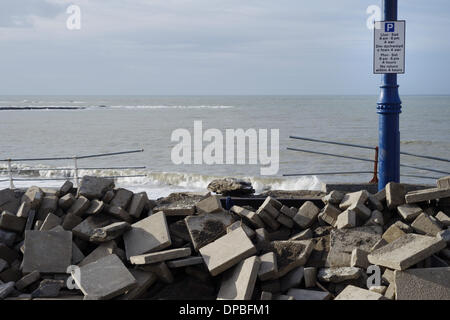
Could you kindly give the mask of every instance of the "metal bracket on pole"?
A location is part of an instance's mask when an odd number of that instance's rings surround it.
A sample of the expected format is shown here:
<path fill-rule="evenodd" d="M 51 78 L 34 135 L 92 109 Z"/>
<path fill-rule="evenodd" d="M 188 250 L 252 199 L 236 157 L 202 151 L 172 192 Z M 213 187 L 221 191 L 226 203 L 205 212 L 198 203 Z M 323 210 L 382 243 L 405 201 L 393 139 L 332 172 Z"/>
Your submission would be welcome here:
<path fill-rule="evenodd" d="M 10 185 L 10 189 L 15 189 L 15 187 L 13 183 L 13 176 L 12 172 L 11 159 L 6 159 L 8 160 L 7 164 L 8 162 L 8 172 Z"/>

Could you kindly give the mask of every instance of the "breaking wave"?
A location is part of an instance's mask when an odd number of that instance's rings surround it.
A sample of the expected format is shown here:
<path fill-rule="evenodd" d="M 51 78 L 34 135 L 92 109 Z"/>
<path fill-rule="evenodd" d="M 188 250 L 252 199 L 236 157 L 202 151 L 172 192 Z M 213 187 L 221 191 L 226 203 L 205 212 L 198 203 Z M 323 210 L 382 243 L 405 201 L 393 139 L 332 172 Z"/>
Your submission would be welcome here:
<path fill-rule="evenodd" d="M 169 172 L 156 172 L 143 169 L 98 169 L 96 170 L 79 170 L 79 177 L 86 175 L 92 175 L 109 177 L 126 176 L 134 176 L 132 177 L 117 178 L 115 183 L 119 186 L 128 187 L 134 190 L 142 190 L 147 191 L 152 190 L 151 194 L 155 194 L 156 189 L 159 196 L 165 196 L 172 192 L 183 191 L 206 191 L 208 185 L 212 180 L 217 179 L 224 178 L 224 176 L 199 174 L 193 173 Z M 233 177 L 250 181 L 257 193 L 270 190 L 320 190 L 322 187 L 322 183 L 316 176 L 311 176 L 295 178 L 242 176 L 233 176 Z M 31 166 L 22 164 L 16 165 L 13 164 L 14 176 L 21 186 L 30 186 L 36 184 L 43 186 L 58 186 L 62 184 L 61 180 L 39 180 L 24 182 L 19 179 L 74 179 L 73 170 L 69 168 L 63 170 L 53 171 L 44 170 L 48 166 L 40 165 Z M 8 181 L 7 170 L 6 166 L 0 164 L 0 186 L 5 188 Z"/>

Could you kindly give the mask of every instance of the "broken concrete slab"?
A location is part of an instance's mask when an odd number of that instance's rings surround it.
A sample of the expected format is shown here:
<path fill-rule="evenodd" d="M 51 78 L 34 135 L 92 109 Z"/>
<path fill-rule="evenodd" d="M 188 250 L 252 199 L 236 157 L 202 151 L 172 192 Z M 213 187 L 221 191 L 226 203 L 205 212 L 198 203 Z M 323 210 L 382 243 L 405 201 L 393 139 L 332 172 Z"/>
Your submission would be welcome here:
<path fill-rule="evenodd" d="M 116 239 L 124 233 L 131 229 L 131 225 L 126 222 L 116 222 L 103 227 L 94 229 L 89 239 L 89 241 L 96 243 L 101 243 Z"/>
<path fill-rule="evenodd" d="M 273 241 L 264 245 L 263 250 L 264 253 L 271 252 L 275 252 L 278 268 L 278 272 L 276 278 L 282 277 L 292 270 L 298 267 L 305 265 L 314 248 L 315 242 L 312 240 L 303 240 L 301 241 Z"/>
<path fill-rule="evenodd" d="M 310 201 L 306 201 L 299 209 L 297 214 L 293 219 L 301 228 L 305 229 L 309 227 L 313 224 L 317 217 L 320 211 L 318 207 L 314 205 L 314 203 Z"/>
<path fill-rule="evenodd" d="M 158 212 L 148 217 L 133 224 L 131 229 L 123 235 L 125 246 L 126 255 L 128 260 L 132 256 L 148 253 L 164 249 L 170 246 L 172 242 L 171 241 L 170 235 L 165 215 L 163 212 Z"/>
<path fill-rule="evenodd" d="M 369 193 L 365 190 L 361 190 L 363 191 L 354 192 L 346 194 L 339 205 L 340 210 L 346 210 L 352 206 L 363 205 L 365 204 L 369 197 Z"/>
<path fill-rule="evenodd" d="M 204 214 L 193 216 L 189 216 L 185 218 L 185 223 L 189 232 L 194 249 L 197 251 L 204 246 L 212 242 L 226 234 L 228 226 L 232 224 L 234 220 L 233 216 L 227 212 L 221 212 L 217 213 L 212 213 Z"/>
<path fill-rule="evenodd" d="M 254 212 L 238 206 L 233 206 L 230 210 L 234 213 L 238 215 L 243 218 L 256 228 L 264 228 L 264 224 L 263 222 L 258 215 Z"/>
<path fill-rule="evenodd" d="M 93 235 L 96 229 L 100 228 L 105 227 L 112 224 L 112 223 L 119 222 L 118 220 L 108 216 L 101 214 L 99 215 L 90 216 L 77 225 L 72 229 L 73 235 L 85 241 L 89 241 L 91 236 Z M 74 215 L 67 215 L 63 225 L 64 229 L 66 229 L 66 220 L 70 217 L 78 217 Z"/>
<path fill-rule="evenodd" d="M 190 257 L 184 258 L 168 261 L 166 263 L 169 268 L 178 268 L 196 265 L 200 265 L 204 263 L 203 259 L 200 255 L 199 257 Z"/>
<path fill-rule="evenodd" d="M 450 197 L 450 189 L 445 189 L 434 188 L 430 189 L 420 190 L 408 192 L 405 197 L 408 204 L 421 202 L 433 200 Z"/>
<path fill-rule="evenodd" d="M 397 207 L 406 203 L 405 202 L 406 189 L 404 185 L 399 183 L 391 182 L 386 185 L 385 190 L 386 188 L 386 199 L 387 205 L 389 210 L 393 210 Z"/>
<path fill-rule="evenodd" d="M 396 300 L 450 300 L 450 267 L 446 267 L 444 268 L 435 268 L 413 269 L 402 271 L 395 271 L 395 276 Z"/>
<path fill-rule="evenodd" d="M 72 264 L 75 265 L 76 265 L 82 261 L 85 257 L 83 253 L 75 243 L 76 242 L 72 242 Z"/>
<path fill-rule="evenodd" d="M 295 300 L 328 300 L 332 297 L 331 296 L 328 292 L 312 290 L 304 289 L 290 289 L 287 293 L 287 295 L 294 297 Z"/>
<path fill-rule="evenodd" d="M 228 233 L 240 227 L 242 227 L 250 239 L 253 239 L 256 235 L 255 231 L 249 227 L 244 223 L 242 221 L 237 221 L 233 223 L 226 228 L 226 232 Z"/>
<path fill-rule="evenodd" d="M 211 275 L 215 276 L 232 267 L 244 259 L 256 253 L 256 249 L 255 247 L 247 236 L 242 228 L 239 228 L 227 234 L 213 242 L 201 248 L 200 252 Z"/>
<path fill-rule="evenodd" d="M 384 296 L 378 293 L 374 292 L 351 285 L 348 285 L 344 290 L 340 292 L 338 296 L 336 296 L 335 300 L 383 300 Z"/>
<path fill-rule="evenodd" d="M 62 226 L 65 230 L 70 231 L 74 229 L 76 227 L 81 223 L 83 222 L 83 219 L 81 217 L 74 215 L 66 215 L 64 218 L 62 225 Z"/>
<path fill-rule="evenodd" d="M 372 211 L 366 206 L 363 204 L 358 203 L 351 205 L 348 209 L 347 207 L 347 211 L 354 211 L 359 219 L 360 220 L 365 221 L 369 219 L 371 215 Z"/>
<path fill-rule="evenodd" d="M 332 230 L 330 234 L 330 250 L 327 256 L 326 266 L 331 267 L 342 267 L 351 266 L 351 255 L 354 248 L 358 248 L 365 251 L 369 251 L 381 238 L 381 234 L 373 227 L 358 227 L 358 228 L 338 230 Z"/>
<path fill-rule="evenodd" d="M 119 220 L 124 221 L 131 223 L 132 221 L 132 219 L 128 212 L 126 211 L 121 207 L 107 205 L 104 210 L 106 214 L 107 214 Z"/>
<path fill-rule="evenodd" d="M 65 273 L 69 265 L 71 265 L 72 251 L 72 232 L 66 231 L 36 231 L 30 230 L 25 232 L 25 248 L 23 262 L 23 273 L 29 273 L 35 271 L 35 270 L 42 273 Z"/>
<path fill-rule="evenodd" d="M 109 179 L 92 176 L 83 176 L 78 192 L 78 194 L 83 196 L 91 200 L 96 199 L 102 199 L 106 192 L 114 188 L 114 179 Z"/>
<path fill-rule="evenodd" d="M 132 256 L 130 257 L 130 261 L 132 264 L 139 265 L 152 264 L 165 261 L 170 260 L 187 257 L 191 255 L 191 248 L 176 248 L 178 249 L 173 249 L 146 254 L 142 255 Z"/>
<path fill-rule="evenodd" d="M 0 228 L 7 231 L 11 231 L 13 232 L 20 233 L 24 230 L 26 222 L 26 219 L 24 218 L 17 217 L 16 215 L 11 213 L 7 211 L 3 211 L 0 216 Z"/>
<path fill-rule="evenodd" d="M 373 194 L 369 193 L 368 204 L 369 202 L 369 207 L 373 210 L 383 211 L 384 207 L 383 203 L 374 195 Z"/>
<path fill-rule="evenodd" d="M 79 278 L 76 274 L 72 274 L 76 283 L 85 296 L 89 298 L 98 300 L 109 299 L 120 295 L 136 287 L 137 281 L 121 261 L 115 254 L 111 254 L 96 261 L 83 266 L 79 270 Z M 108 273 L 104 271 L 108 269 Z"/>
<path fill-rule="evenodd" d="M 219 300 L 250 300 L 252 297 L 257 277 L 260 264 L 260 258 L 253 256 L 242 261 L 231 270 L 227 271 L 223 276 L 221 286 L 217 298 Z"/>
<path fill-rule="evenodd" d="M 440 232 L 442 231 L 442 229 L 439 225 L 438 223 L 431 219 L 431 217 L 424 213 L 422 213 L 412 222 L 411 226 L 417 233 L 426 235 L 435 236 Z"/>
<path fill-rule="evenodd" d="M 262 281 L 266 281 L 275 278 L 278 272 L 277 260 L 276 259 L 275 253 L 271 252 L 267 252 L 269 253 L 264 254 L 259 257 L 261 262 L 261 263 L 258 274 L 258 278 Z"/>
<path fill-rule="evenodd" d="M 317 276 L 319 280 L 326 282 L 338 283 L 350 280 L 355 280 L 360 278 L 362 274 L 362 269 L 357 267 L 335 267 L 333 268 L 324 268 L 320 269 Z"/>
<path fill-rule="evenodd" d="M 329 225 L 334 226 L 336 222 L 338 217 L 342 212 L 334 206 L 331 204 L 327 204 L 320 212 L 318 216 L 319 221 L 321 221 Z"/>
<path fill-rule="evenodd" d="M 367 256 L 370 263 L 382 266 L 397 270 L 404 270 L 421 261 L 445 248 L 446 244 L 444 240 L 438 238 L 413 234 L 406 234 L 400 238 L 372 252 Z"/>
<path fill-rule="evenodd" d="M 418 216 L 422 213 L 422 209 L 417 205 L 413 204 L 405 204 L 400 206 L 399 207 L 398 205 L 397 210 L 399 214 L 405 221 L 410 222 L 412 221 Z"/>
<path fill-rule="evenodd" d="M 149 201 L 146 192 L 140 192 L 142 193 L 137 193 L 133 195 L 131 202 L 129 206 L 128 211 L 130 215 L 131 216 L 135 218 L 139 218 L 148 202 Z"/>

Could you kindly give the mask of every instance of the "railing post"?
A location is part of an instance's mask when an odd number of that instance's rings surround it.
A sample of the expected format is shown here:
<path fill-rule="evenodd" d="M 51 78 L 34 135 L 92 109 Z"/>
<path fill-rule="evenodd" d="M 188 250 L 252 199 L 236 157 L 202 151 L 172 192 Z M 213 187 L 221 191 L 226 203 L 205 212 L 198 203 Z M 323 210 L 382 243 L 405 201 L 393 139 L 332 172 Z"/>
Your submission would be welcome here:
<path fill-rule="evenodd" d="M 10 185 L 10 189 L 15 189 L 13 182 L 13 176 L 12 172 L 11 159 L 8 159 L 8 172 Z"/>
<path fill-rule="evenodd" d="M 73 157 L 74 163 L 74 177 L 75 187 L 78 188 L 79 186 L 78 169 L 77 160 L 77 156 L 75 156 Z"/>

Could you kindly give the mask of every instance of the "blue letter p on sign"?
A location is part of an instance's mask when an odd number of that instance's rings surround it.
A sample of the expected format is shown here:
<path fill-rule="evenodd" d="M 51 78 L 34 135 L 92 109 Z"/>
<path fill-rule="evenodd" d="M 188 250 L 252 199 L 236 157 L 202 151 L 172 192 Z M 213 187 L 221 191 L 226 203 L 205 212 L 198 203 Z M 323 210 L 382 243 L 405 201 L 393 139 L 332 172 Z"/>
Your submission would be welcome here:
<path fill-rule="evenodd" d="M 394 32 L 395 30 L 395 23 L 386 23 L 385 26 L 385 32 Z"/>

